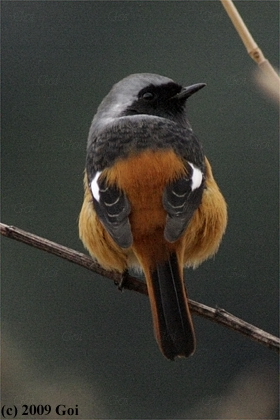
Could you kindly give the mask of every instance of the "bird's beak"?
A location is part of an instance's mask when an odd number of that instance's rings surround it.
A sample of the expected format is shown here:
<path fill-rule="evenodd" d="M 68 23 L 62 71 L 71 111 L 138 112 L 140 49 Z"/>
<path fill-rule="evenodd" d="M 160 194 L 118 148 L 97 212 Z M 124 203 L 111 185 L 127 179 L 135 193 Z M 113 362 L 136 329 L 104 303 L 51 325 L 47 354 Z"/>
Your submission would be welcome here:
<path fill-rule="evenodd" d="M 173 97 L 174 99 L 176 98 L 180 100 L 185 100 L 195 93 L 196 92 L 206 86 L 206 84 L 204 83 L 199 83 L 185 87 L 177 94 Z"/>

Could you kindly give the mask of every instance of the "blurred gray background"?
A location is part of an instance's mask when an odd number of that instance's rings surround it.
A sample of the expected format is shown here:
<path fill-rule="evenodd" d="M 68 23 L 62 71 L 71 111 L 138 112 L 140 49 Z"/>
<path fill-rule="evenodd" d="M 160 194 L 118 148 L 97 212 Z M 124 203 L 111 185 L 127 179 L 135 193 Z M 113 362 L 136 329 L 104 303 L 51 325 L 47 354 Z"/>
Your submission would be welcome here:
<path fill-rule="evenodd" d="M 83 174 L 88 130 L 97 106 L 115 82 L 133 72 L 153 72 L 168 76 L 183 84 L 206 82 L 208 86 L 189 101 L 189 117 L 195 132 L 201 139 L 229 207 L 229 226 L 218 255 L 194 271 L 185 271 L 190 298 L 214 307 L 219 306 L 273 334 L 278 334 L 278 110 L 256 85 L 253 74 L 255 68 L 219 1 L 158 1 L 150 2 L 90 1 L 78 2 L 56 1 L 3 1 L 2 7 L 2 221 L 81 251 L 83 247 L 78 237 L 77 220 L 83 198 Z M 278 359 L 275 353 L 241 335 L 195 315 L 198 346 L 195 355 L 188 359 L 171 362 L 163 358 L 154 339 L 148 298 L 133 292 L 120 293 L 112 282 L 71 263 L 10 239 L 2 238 L 2 402 L 6 404 L 50 404 L 53 410 L 49 416 L 29 416 L 29 418 L 57 418 L 54 409 L 58 403 L 80 408 L 78 416 L 62 418 L 100 419 L 167 418 L 189 419 L 277 418 L 278 385 L 277 381 Z M 273 65 L 278 66 L 279 1 L 238 1 L 237 5 L 256 40 Z"/>

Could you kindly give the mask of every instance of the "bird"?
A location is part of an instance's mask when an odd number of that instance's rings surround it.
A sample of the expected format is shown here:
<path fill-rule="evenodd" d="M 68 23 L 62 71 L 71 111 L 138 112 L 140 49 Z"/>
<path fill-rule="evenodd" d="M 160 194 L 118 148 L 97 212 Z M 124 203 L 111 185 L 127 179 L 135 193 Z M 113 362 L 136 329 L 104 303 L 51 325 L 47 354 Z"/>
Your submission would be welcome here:
<path fill-rule="evenodd" d="M 214 178 L 210 162 L 204 153 L 202 143 L 194 133 L 188 118 L 187 102 L 192 95 L 205 87 L 205 82 L 184 86 L 167 77 L 151 73 L 136 73 L 128 76 L 116 83 L 101 102 L 93 119 L 88 135 L 84 181 L 84 199 L 79 218 L 79 236 L 88 252 L 104 269 L 117 271 L 125 276 L 129 269 L 139 269 L 144 273 L 150 302 L 155 337 L 161 351 L 166 358 L 172 360 L 192 355 L 196 348 L 196 339 L 184 276 L 184 267 L 195 268 L 217 252 L 227 225 L 227 204 Z"/>

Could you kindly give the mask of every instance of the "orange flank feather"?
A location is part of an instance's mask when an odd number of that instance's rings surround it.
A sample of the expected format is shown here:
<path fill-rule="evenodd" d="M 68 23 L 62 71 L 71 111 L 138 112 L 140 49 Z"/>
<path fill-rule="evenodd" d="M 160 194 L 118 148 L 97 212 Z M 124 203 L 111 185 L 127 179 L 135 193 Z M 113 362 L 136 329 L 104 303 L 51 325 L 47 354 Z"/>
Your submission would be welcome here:
<path fill-rule="evenodd" d="M 192 220 L 183 237 L 183 266 L 195 268 L 207 259 L 212 257 L 217 252 L 223 236 L 225 232 L 227 224 L 227 206 L 224 198 L 214 178 L 210 164 L 207 158 L 205 158 L 206 166 L 206 188 L 203 193 L 202 202 L 200 206 L 195 213 Z"/>

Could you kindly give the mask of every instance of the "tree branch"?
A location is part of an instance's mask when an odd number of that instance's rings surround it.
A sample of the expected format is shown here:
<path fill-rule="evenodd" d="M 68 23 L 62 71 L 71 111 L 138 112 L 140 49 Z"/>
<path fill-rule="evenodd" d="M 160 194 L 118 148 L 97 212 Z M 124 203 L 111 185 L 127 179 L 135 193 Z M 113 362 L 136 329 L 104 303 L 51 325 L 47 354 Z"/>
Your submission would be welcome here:
<path fill-rule="evenodd" d="M 243 42 L 244 45 L 248 53 L 251 57 L 258 65 L 262 65 L 265 61 L 269 61 L 264 57 L 264 55 L 262 51 L 255 41 L 243 20 L 240 15 L 232 0 L 221 0 L 222 4 L 223 5 L 235 28 Z M 271 73 L 275 79 L 275 82 L 279 84 L 279 76 L 273 67 L 270 65 L 267 71 Z"/>
<path fill-rule="evenodd" d="M 271 97 L 279 102 L 280 100 L 280 79 L 279 75 L 273 67 L 269 61 L 264 55 L 262 51 L 255 41 L 235 6 L 231 0 L 221 0 L 221 2 L 224 7 L 236 30 L 242 40 L 245 47 L 248 53 L 253 60 L 257 63 L 260 70 L 262 76 L 259 75 L 257 80 L 270 95 Z"/>
<path fill-rule="evenodd" d="M 88 269 L 112 280 L 116 283 L 120 282 L 122 278 L 121 274 L 117 272 L 105 270 L 88 256 L 74 250 L 25 231 L 19 228 L 0 223 L 0 233 L 5 236 L 27 244 L 65 259 Z M 252 325 L 220 308 L 213 308 L 197 302 L 190 300 L 190 308 L 193 313 L 208 319 L 240 333 L 275 351 L 279 352 L 280 348 L 280 340 L 276 337 Z M 146 284 L 133 276 L 129 275 L 126 280 L 124 288 L 135 291 L 145 295 L 148 295 Z"/>

